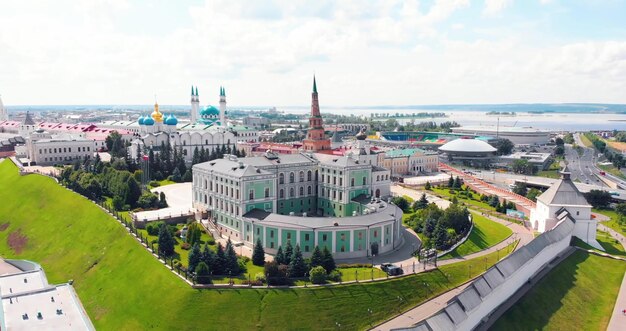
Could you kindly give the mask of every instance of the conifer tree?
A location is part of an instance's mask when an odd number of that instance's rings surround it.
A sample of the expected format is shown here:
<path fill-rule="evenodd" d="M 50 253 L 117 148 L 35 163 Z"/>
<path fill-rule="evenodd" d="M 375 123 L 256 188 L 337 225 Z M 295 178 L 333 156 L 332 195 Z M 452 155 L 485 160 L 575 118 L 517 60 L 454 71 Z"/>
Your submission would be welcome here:
<path fill-rule="evenodd" d="M 192 248 L 189 254 L 188 259 L 188 269 L 191 270 L 195 270 L 196 266 L 201 262 L 202 254 L 199 246 L 198 243 L 195 243 Z"/>
<path fill-rule="evenodd" d="M 225 274 L 234 275 L 240 274 L 239 273 L 239 266 L 236 253 L 235 254 L 234 248 L 230 239 L 228 239 L 226 246 L 225 253 L 226 261 L 225 270 Z"/>
<path fill-rule="evenodd" d="M 217 275 L 225 275 L 226 257 L 224 250 L 224 249 L 221 243 L 218 243 L 216 256 L 214 262 L 214 266 L 213 273 Z"/>
<path fill-rule="evenodd" d="M 284 264 L 282 265 L 286 264 L 285 261 L 285 256 L 281 245 L 279 247 L 276 254 L 274 258 L 274 261 L 279 265 Z"/>
<path fill-rule="evenodd" d="M 210 270 L 213 271 L 215 270 L 215 264 L 216 258 L 215 254 L 209 247 L 208 243 L 205 243 L 203 250 L 201 254 L 201 261 L 205 263 L 209 266 Z"/>
<path fill-rule="evenodd" d="M 262 245 L 261 239 L 257 239 L 257 241 L 254 247 L 252 258 L 253 265 L 262 266 L 265 264 L 265 254 L 264 249 Z"/>
<path fill-rule="evenodd" d="M 325 245 L 322 253 L 323 259 L 322 265 L 326 271 L 328 273 L 329 273 L 335 269 L 336 269 L 336 265 L 333 257 L 331 253 Z"/>
<path fill-rule="evenodd" d="M 174 252 L 174 247 L 175 241 L 171 234 L 167 224 L 163 223 L 159 229 L 158 242 L 158 250 L 160 254 L 166 257 L 172 256 Z"/>
<path fill-rule="evenodd" d="M 293 252 L 293 246 L 292 246 L 290 241 L 287 241 L 286 250 L 285 248 L 284 259 L 286 265 L 290 264 L 292 258 Z"/>
<path fill-rule="evenodd" d="M 323 264 L 323 257 L 322 253 L 319 248 L 319 246 L 315 246 L 315 247 L 312 253 L 311 260 L 310 264 L 311 268 L 318 266 L 322 266 Z"/>
<path fill-rule="evenodd" d="M 296 245 L 290 264 L 288 269 L 290 277 L 303 277 L 306 272 L 306 264 L 302 255 L 299 245 Z"/>

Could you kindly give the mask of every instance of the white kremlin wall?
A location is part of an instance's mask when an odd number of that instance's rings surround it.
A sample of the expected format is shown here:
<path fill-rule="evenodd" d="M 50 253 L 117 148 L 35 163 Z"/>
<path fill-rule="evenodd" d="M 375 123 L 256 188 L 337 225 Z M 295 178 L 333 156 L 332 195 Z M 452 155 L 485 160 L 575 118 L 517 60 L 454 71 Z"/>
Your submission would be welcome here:
<path fill-rule="evenodd" d="M 528 244 L 508 256 L 499 262 L 482 275 L 476 279 L 461 293 L 450 300 L 447 306 L 432 316 L 418 323 L 412 327 L 400 330 L 473 330 L 489 317 L 492 312 L 505 302 L 528 281 L 531 279 L 551 261 L 555 259 L 569 247 L 575 224 L 570 219 L 565 219 L 552 229 L 540 235 Z"/>

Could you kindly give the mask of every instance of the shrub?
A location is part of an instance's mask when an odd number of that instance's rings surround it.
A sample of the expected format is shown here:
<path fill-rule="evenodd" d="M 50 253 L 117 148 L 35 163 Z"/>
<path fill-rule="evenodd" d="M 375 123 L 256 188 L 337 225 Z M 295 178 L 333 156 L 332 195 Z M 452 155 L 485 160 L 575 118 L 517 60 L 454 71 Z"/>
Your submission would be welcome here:
<path fill-rule="evenodd" d="M 255 280 L 257 281 L 264 282 L 266 281 L 266 277 L 265 276 L 262 272 L 259 272 L 255 274 Z"/>
<path fill-rule="evenodd" d="M 316 266 L 310 270 L 310 281 L 314 284 L 321 284 L 325 283 L 326 279 L 326 270 L 321 266 Z"/>
<path fill-rule="evenodd" d="M 205 242 L 209 245 L 215 245 L 216 243 L 215 239 L 213 237 L 209 237 L 209 239 Z"/>
<path fill-rule="evenodd" d="M 180 243 L 182 244 L 180 245 L 182 249 L 187 250 L 188 250 L 192 247 L 191 246 L 189 243 L 185 242 L 182 242 L 184 243 Z"/>
<path fill-rule="evenodd" d="M 258 286 L 262 286 L 264 282 L 256 280 L 252 280 L 248 281 L 249 280 L 243 280 L 242 283 L 244 285 Z"/>
<path fill-rule="evenodd" d="M 150 181 L 148 184 L 149 186 L 154 187 L 159 187 L 160 185 L 161 184 L 157 181 Z"/>
<path fill-rule="evenodd" d="M 371 268 L 372 266 L 372 264 L 366 263 L 359 263 L 347 264 L 343 263 L 345 264 L 339 264 L 338 263 L 337 268 Z"/>
<path fill-rule="evenodd" d="M 335 282 L 337 282 L 341 281 L 342 273 L 338 270 L 336 269 L 334 270 L 328 274 L 328 280 Z"/>
<path fill-rule="evenodd" d="M 146 225 L 146 230 L 150 236 L 157 236 L 159 232 L 160 227 L 163 222 L 151 222 Z"/>

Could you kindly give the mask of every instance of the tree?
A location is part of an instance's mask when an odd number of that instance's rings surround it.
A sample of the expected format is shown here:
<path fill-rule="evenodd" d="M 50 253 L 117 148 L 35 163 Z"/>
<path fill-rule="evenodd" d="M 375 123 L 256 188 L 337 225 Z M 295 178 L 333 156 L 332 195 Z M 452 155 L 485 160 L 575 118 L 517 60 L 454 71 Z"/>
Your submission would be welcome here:
<path fill-rule="evenodd" d="M 526 196 L 528 199 L 536 202 L 538 196 L 542 193 L 541 191 L 535 188 L 530 188 L 532 189 L 529 189 L 526 195 Z"/>
<path fill-rule="evenodd" d="M 564 147 L 562 146 L 556 146 L 554 149 L 554 154 L 557 155 L 564 155 L 565 151 Z"/>
<path fill-rule="evenodd" d="M 225 269 L 225 274 L 232 275 L 236 275 L 240 273 L 239 266 L 236 253 L 235 253 L 233 245 L 230 239 L 228 239 L 227 242 L 225 250 L 225 256 L 226 260 Z"/>
<path fill-rule="evenodd" d="M 126 204 L 130 205 L 131 206 L 136 206 L 138 200 L 142 193 L 141 189 L 139 185 L 135 179 L 131 176 L 129 176 L 127 181 L 128 189 L 126 192 L 125 200 Z"/>
<path fill-rule="evenodd" d="M 419 200 L 415 201 L 412 207 L 413 207 L 414 212 L 415 211 L 426 208 L 427 207 L 429 202 L 428 201 L 425 193 L 423 193 Z"/>
<path fill-rule="evenodd" d="M 213 273 L 219 275 L 224 275 L 225 271 L 226 263 L 227 263 L 225 254 L 224 249 L 221 243 L 218 243 L 217 247 L 217 251 L 214 262 L 214 266 Z"/>
<path fill-rule="evenodd" d="M 159 208 L 166 208 L 168 206 L 164 192 L 160 192 L 159 197 Z"/>
<path fill-rule="evenodd" d="M 454 179 L 452 175 L 451 175 L 448 180 L 447 188 L 448 186 L 448 188 L 452 188 L 454 185 Z"/>
<path fill-rule="evenodd" d="M 469 212 L 466 208 L 461 206 L 457 204 L 454 204 L 445 209 L 440 219 L 438 224 L 442 226 L 444 229 L 451 228 L 458 234 L 464 233 L 469 229 L 470 225 L 469 216 Z"/>
<path fill-rule="evenodd" d="M 169 257 L 174 254 L 174 250 L 175 240 L 172 236 L 167 224 L 163 223 L 159 229 L 158 242 L 158 249 L 159 253 L 165 257 Z"/>
<path fill-rule="evenodd" d="M 407 212 L 409 208 L 409 203 L 406 198 L 405 198 L 401 196 L 397 196 L 393 198 L 391 202 L 397 206 L 405 212 Z"/>
<path fill-rule="evenodd" d="M 207 264 L 203 262 L 199 262 L 195 269 L 195 279 L 197 283 L 202 284 L 209 284 L 210 282 L 209 272 L 209 268 Z"/>
<path fill-rule="evenodd" d="M 201 261 L 205 263 L 209 266 L 210 270 L 214 271 L 215 269 L 215 262 L 216 258 L 215 254 L 209 247 L 208 243 L 205 243 L 204 247 L 201 254 Z"/>
<path fill-rule="evenodd" d="M 193 245 L 196 243 L 200 243 L 201 239 L 201 236 L 203 231 L 199 224 L 194 222 L 189 225 L 188 228 L 186 236 L 185 241 L 191 245 Z"/>
<path fill-rule="evenodd" d="M 590 190 L 589 192 L 585 194 L 585 197 L 589 204 L 590 204 L 595 208 L 606 208 L 609 204 L 612 197 L 611 196 L 609 192 L 602 190 Z"/>
<path fill-rule="evenodd" d="M 171 180 L 178 183 L 182 181 L 182 177 L 180 172 L 179 169 L 180 168 L 174 168 L 174 169 L 171 176 Z"/>
<path fill-rule="evenodd" d="M 322 284 L 326 282 L 326 278 L 327 272 L 324 267 L 319 266 L 315 266 L 317 267 L 313 267 L 310 271 L 310 276 L 309 276 L 311 283 L 316 284 Z"/>
<path fill-rule="evenodd" d="M 458 176 L 454 179 L 453 184 L 453 188 L 458 189 L 460 189 L 461 188 L 463 183 L 461 178 Z"/>
<path fill-rule="evenodd" d="M 312 254 L 310 264 L 311 267 L 320 266 L 324 265 L 323 264 L 323 256 L 321 251 L 319 248 L 319 246 L 315 246 L 313 251 Z"/>
<path fill-rule="evenodd" d="M 555 144 L 558 146 L 563 146 L 565 142 L 564 142 L 563 138 L 559 137 L 558 136 L 555 140 Z"/>
<path fill-rule="evenodd" d="M 264 249 L 262 245 L 261 239 L 257 239 L 257 241 L 254 247 L 252 258 L 252 263 L 257 266 L 263 266 L 265 263 L 265 254 Z"/>
<path fill-rule="evenodd" d="M 287 241 L 287 244 L 285 250 L 284 257 L 284 261 L 286 265 L 290 264 L 293 254 L 293 246 L 292 246 L 290 241 Z"/>
<path fill-rule="evenodd" d="M 499 155 L 506 155 L 511 154 L 512 151 L 514 147 L 514 144 L 508 139 L 499 139 L 494 143 L 492 143 L 492 146 L 497 149 L 496 153 Z"/>
<path fill-rule="evenodd" d="M 616 205 L 615 210 L 618 215 L 619 215 L 619 219 L 618 221 L 620 224 L 623 223 L 624 219 L 625 216 L 626 218 L 626 203 L 620 203 Z"/>
<path fill-rule="evenodd" d="M 521 182 L 517 182 L 514 187 L 512 191 L 517 194 L 525 197 L 528 191 L 527 186 L 525 183 Z"/>
<path fill-rule="evenodd" d="M 306 272 L 306 264 L 302 255 L 299 245 L 296 245 L 288 269 L 290 277 L 303 277 Z"/>
<path fill-rule="evenodd" d="M 112 131 L 109 135 L 105 140 L 105 144 L 110 154 L 115 157 L 123 157 L 127 154 L 122 139 L 121 135 L 116 131 Z"/>
<path fill-rule="evenodd" d="M 424 188 L 426 190 L 431 190 L 431 185 L 429 181 L 427 181 Z"/>
<path fill-rule="evenodd" d="M 323 259 L 322 264 L 323 268 L 326 270 L 327 274 L 336 269 L 336 265 L 333 257 L 331 253 L 325 245 L 324 248 L 322 252 Z"/>
<path fill-rule="evenodd" d="M 192 247 L 188 257 L 188 269 L 191 270 L 195 270 L 197 265 L 201 262 L 202 255 L 199 244 L 195 243 Z"/>
<path fill-rule="evenodd" d="M 448 234 L 445 227 L 440 223 L 439 222 L 436 226 L 432 236 L 433 239 L 435 244 L 435 247 L 440 250 L 443 250 L 447 248 Z"/>
<path fill-rule="evenodd" d="M 275 256 L 274 259 L 275 262 L 280 265 L 282 264 L 284 265 L 288 263 L 285 263 L 285 256 L 281 245 L 279 247 Z"/>
<path fill-rule="evenodd" d="M 286 266 L 282 265 L 282 266 L 273 261 L 265 263 L 264 268 L 265 276 L 266 274 L 268 284 L 273 285 L 282 285 L 287 283 L 286 270 L 287 272 Z"/>

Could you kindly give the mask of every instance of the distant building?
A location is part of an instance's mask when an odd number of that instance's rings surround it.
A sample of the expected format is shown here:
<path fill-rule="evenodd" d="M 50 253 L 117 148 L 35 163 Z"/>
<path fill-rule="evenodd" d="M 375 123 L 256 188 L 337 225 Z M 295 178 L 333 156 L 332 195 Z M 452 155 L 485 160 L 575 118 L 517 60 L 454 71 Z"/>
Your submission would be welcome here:
<path fill-rule="evenodd" d="M 4 106 L 0 95 L 0 122 L 5 121 L 9 121 L 8 112 Z"/>
<path fill-rule="evenodd" d="M 83 161 L 90 158 L 93 158 L 95 150 L 93 141 L 85 138 L 79 135 L 64 134 L 58 135 L 53 135 L 43 131 L 39 130 L 41 132 L 36 132 L 30 135 L 26 145 L 27 147 L 28 159 L 38 165 L 70 164 L 76 161 Z"/>
<path fill-rule="evenodd" d="M 260 127 L 265 126 L 269 126 L 270 124 L 269 119 L 264 117 L 256 116 L 247 116 L 242 119 L 242 124 L 245 126 Z"/>
<path fill-rule="evenodd" d="M 464 126 L 451 129 L 455 133 L 492 136 L 498 138 L 507 139 L 517 145 L 544 145 L 550 142 L 550 132 L 548 131 L 527 127 L 493 126 Z"/>
<path fill-rule="evenodd" d="M 476 139 L 457 139 L 449 142 L 438 148 L 439 152 L 443 153 L 443 157 L 452 162 L 457 162 L 469 165 L 483 167 L 490 164 L 495 158 L 497 149 L 492 146 L 488 143 L 484 141 Z"/>
<path fill-rule="evenodd" d="M 545 170 L 549 168 L 553 161 L 552 154 L 548 153 L 526 152 L 517 152 L 512 154 L 500 156 L 497 160 L 498 163 L 509 165 L 513 164 L 517 160 L 524 160 L 528 161 L 531 165 L 535 166 L 540 170 Z"/>
<path fill-rule="evenodd" d="M 439 157 L 437 152 L 414 148 L 403 148 L 401 149 L 395 149 L 386 151 L 381 153 L 383 159 L 381 164 L 379 165 L 391 171 L 392 176 L 415 175 L 436 172 L 438 168 Z"/>

